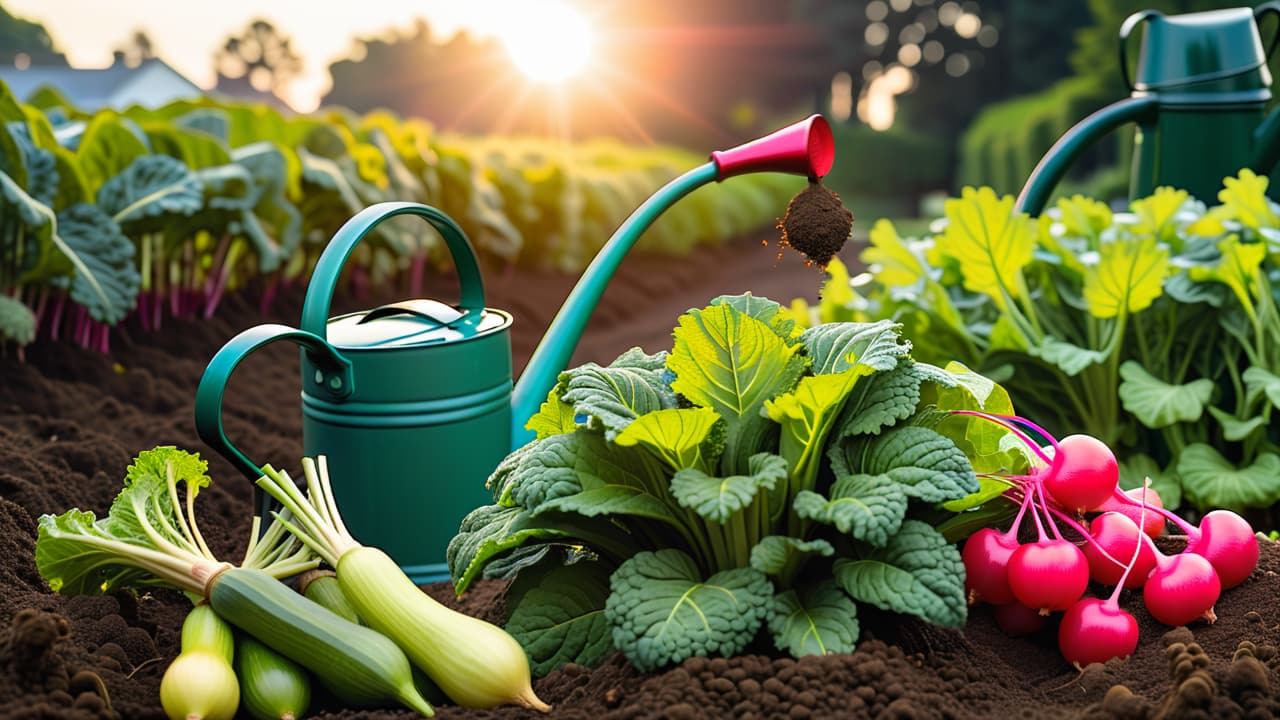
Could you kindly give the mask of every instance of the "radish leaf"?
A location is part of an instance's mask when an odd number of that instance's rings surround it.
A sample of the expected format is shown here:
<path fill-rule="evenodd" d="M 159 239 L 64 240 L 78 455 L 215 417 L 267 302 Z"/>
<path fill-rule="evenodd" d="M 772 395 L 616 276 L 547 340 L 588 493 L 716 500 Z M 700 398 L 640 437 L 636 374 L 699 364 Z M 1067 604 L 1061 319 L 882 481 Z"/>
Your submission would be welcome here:
<path fill-rule="evenodd" d="M 1182 481 L 1184 493 L 1189 501 L 1201 510 L 1213 507 L 1225 508 L 1240 511 L 1249 507 L 1266 507 L 1280 501 L 1280 455 L 1270 452 L 1261 452 L 1250 466 L 1236 467 L 1211 446 L 1197 443 L 1184 448 L 1178 459 L 1177 471 Z"/>
<path fill-rule="evenodd" d="M 816 492 L 802 491 L 796 495 L 793 507 L 799 517 L 834 526 L 841 532 L 877 547 L 885 546 L 891 536 L 899 530 L 906 514 L 908 499 L 901 486 L 881 476 L 857 474 L 840 477 L 832 486 L 829 499 Z"/>
<path fill-rule="evenodd" d="M 1177 422 L 1193 422 L 1199 420 L 1210 401 L 1215 387 L 1213 381 L 1203 378 L 1180 385 L 1171 385 L 1154 377 L 1138 362 L 1131 360 L 1122 364 L 1119 370 L 1122 381 L 1118 390 L 1123 406 L 1146 426 L 1155 429 L 1169 426 Z"/>

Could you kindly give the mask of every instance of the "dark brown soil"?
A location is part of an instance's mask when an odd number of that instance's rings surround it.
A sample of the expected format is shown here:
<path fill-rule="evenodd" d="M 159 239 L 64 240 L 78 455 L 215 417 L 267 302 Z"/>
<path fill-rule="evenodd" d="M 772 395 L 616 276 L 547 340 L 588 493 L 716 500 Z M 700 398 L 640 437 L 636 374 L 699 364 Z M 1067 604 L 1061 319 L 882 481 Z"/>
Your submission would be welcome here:
<path fill-rule="evenodd" d="M 764 643 L 753 654 L 733 659 L 695 659 L 660 674 L 643 675 L 616 654 L 595 670 L 571 665 L 535 683 L 539 697 L 555 706 L 553 718 L 784 718 L 902 717 L 975 718 L 1104 717 L 1270 718 L 1280 716 L 1280 602 L 1280 549 L 1265 541 L 1259 569 L 1245 584 L 1224 594 L 1217 606 L 1218 623 L 1174 630 L 1154 623 L 1135 595 L 1122 598 L 1141 623 L 1142 643 L 1132 659 L 1076 672 L 1056 652 L 1053 624 L 1031 639 L 1009 639 L 996 628 L 989 608 L 975 608 L 964 632 L 943 630 L 875 611 L 862 612 L 863 640 L 855 654 L 793 660 L 775 657 Z M 296 322 L 301 292 L 285 292 L 265 318 L 250 295 L 231 299 L 212 322 L 170 322 L 157 334 L 127 328 L 108 357 L 67 345 L 32 345 L 21 363 L 12 352 L 0 360 L 0 718 L 163 718 L 157 691 L 164 668 L 177 652 L 180 624 L 190 603 L 174 591 L 92 598 L 54 596 L 36 573 L 33 558 L 36 516 L 76 507 L 103 513 L 116 492 L 125 467 L 136 452 L 164 443 L 209 453 L 197 440 L 191 420 L 194 387 L 209 358 L 231 335 L 258 322 Z M 798 295 L 815 302 L 820 275 L 795 256 L 780 260 L 761 245 L 762 235 L 702 251 L 687 259 L 629 258 L 598 309 L 574 361 L 607 361 L 634 344 L 652 351 L 670 346 L 670 330 L 680 312 L 726 292 L 752 291 L 785 302 Z M 243 362 L 225 400 L 227 429 L 252 457 L 296 459 L 301 451 L 297 352 L 272 347 Z M 520 271 L 490 281 L 488 304 L 513 311 L 516 366 L 521 367 L 574 279 L 560 275 Z M 222 458 L 209 456 L 214 486 L 201 495 L 202 526 L 214 551 L 234 558 L 241 552 L 250 510 L 250 486 Z M 435 598 L 487 619 L 502 621 L 502 585 L 484 582 L 458 602 L 444 583 L 427 588 Z M 319 718 L 409 718 L 395 709 L 352 711 L 321 702 L 314 708 Z M 482 712 L 438 707 L 440 717 L 515 718 L 537 715 L 514 707 Z M 402 296 L 390 287 L 374 298 L 338 298 L 335 313 Z M 445 278 L 431 294 L 448 300 L 453 284 Z"/>
<path fill-rule="evenodd" d="M 838 194 L 828 188 L 819 181 L 812 182 L 791 199 L 779 227 L 782 231 L 782 244 L 800 252 L 820 267 L 825 267 L 842 248 L 850 236 L 854 217 L 851 211 L 844 207 Z"/>

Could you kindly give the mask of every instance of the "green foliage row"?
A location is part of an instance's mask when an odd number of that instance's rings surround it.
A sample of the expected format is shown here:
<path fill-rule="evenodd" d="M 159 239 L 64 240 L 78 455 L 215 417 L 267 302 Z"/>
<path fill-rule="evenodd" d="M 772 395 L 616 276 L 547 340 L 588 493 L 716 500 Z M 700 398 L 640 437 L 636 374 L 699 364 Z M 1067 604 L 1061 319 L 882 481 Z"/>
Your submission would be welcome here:
<path fill-rule="evenodd" d="M 1062 80 L 1038 93 L 1008 100 L 988 106 L 966 130 L 960 141 L 958 179 L 964 185 L 987 185 L 1001 192 L 1018 192 L 1036 165 L 1057 139 L 1083 118 L 1106 103 L 1108 96 L 1106 88 L 1094 78 L 1085 76 Z"/>
<path fill-rule="evenodd" d="M 863 256 L 870 273 L 856 280 L 834 273 L 818 309 L 794 303 L 790 315 L 801 322 L 895 319 L 915 341 L 912 355 L 929 363 L 956 359 L 1002 382 L 1028 416 L 1059 436 L 1081 431 L 1108 442 L 1123 459 L 1122 485 L 1133 487 L 1150 475 L 1167 506 L 1267 508 L 1280 499 L 1280 207 L 1265 195 L 1269 180 L 1245 170 L 1225 180 L 1216 206 L 1208 207 L 1178 189 L 1160 188 L 1153 196 L 1132 202 L 1127 212 L 1114 214 L 1104 203 L 1078 196 L 1061 200 L 1037 220 L 1013 211 L 1013 197 L 1000 197 L 989 188 L 969 189 L 946 203 L 945 218 L 924 238 L 903 238 L 887 220 L 876 223 Z"/>
<path fill-rule="evenodd" d="M 1007 393 L 992 381 L 955 363 L 942 368 L 914 361 L 896 322 L 834 322 L 799 331 L 774 301 L 749 295 L 724 296 L 679 317 L 671 350 L 650 355 L 635 347 L 604 367 L 591 363 L 564 372 L 529 425 L 538 438 L 507 457 L 488 481 L 495 503 L 470 512 L 448 550 L 449 566 L 459 593 L 480 577 L 511 578 L 508 629 L 526 649 L 537 675 L 568 662 L 594 664 L 617 648 L 644 672 L 705 654 L 732 656 L 761 634 L 791 656 L 852 651 L 859 636 L 857 605 L 867 605 L 952 627 L 963 626 L 967 611 L 962 560 L 946 525 L 991 497 L 976 472 L 1019 472 L 1027 467 L 1026 457 L 1008 447 L 1005 429 L 954 410 L 1013 413 Z"/>
<path fill-rule="evenodd" d="M 289 118 L 267 107 L 219 103 L 211 100 L 181 101 L 153 110 L 79 112 L 52 90 L 21 104 L 0 84 L 0 292 L 11 297 L 0 306 L 0 340 L 30 341 L 41 326 L 69 322 L 69 332 L 84 344 L 104 347 L 110 327 L 136 312 L 147 328 L 158 323 L 163 310 L 175 315 L 210 314 L 226 291 L 305 280 L 328 240 L 347 219 L 371 204 L 390 200 L 423 202 L 443 210 L 461 225 L 486 263 L 581 270 L 624 218 L 662 184 L 703 160 L 692 154 L 668 148 L 632 148 L 609 142 L 569 143 L 448 137 L 422 122 L 378 112 L 357 116 L 337 111 Z M 638 248 L 680 254 L 699 244 L 719 241 L 774 221 L 803 181 L 797 178 L 758 174 L 699 189 L 660 218 L 640 242 Z M 359 282 L 389 282 L 408 272 L 415 288 L 426 265 L 449 265 L 446 247 L 426 224 L 399 218 L 379 226 L 354 253 L 352 277 Z"/>

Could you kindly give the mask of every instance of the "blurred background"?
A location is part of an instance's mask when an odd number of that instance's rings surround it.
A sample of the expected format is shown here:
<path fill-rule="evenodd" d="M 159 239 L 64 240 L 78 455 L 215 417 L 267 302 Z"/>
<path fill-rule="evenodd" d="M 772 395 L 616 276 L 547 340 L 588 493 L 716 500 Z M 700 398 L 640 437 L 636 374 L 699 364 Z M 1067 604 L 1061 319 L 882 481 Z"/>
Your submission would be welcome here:
<path fill-rule="evenodd" d="M 106 14 L 97 0 L 6 0 L 0 10 L 0 76 L 20 99 L 40 106 L 42 91 L 89 113 L 103 107 L 154 106 L 194 95 L 265 102 L 291 114 L 340 107 L 362 114 L 377 109 L 427 121 L 439 131 L 486 137 L 516 135 L 580 140 L 607 135 L 635 145 L 677 145 L 702 153 L 756 136 L 816 110 L 825 113 L 836 128 L 839 161 L 828 183 L 865 217 L 917 217 L 963 185 L 985 184 L 1015 194 L 1045 150 L 1080 117 L 1125 95 L 1117 63 L 1117 30 L 1126 16 L 1142 8 L 1184 13 L 1234 4 L 1204 0 L 869 0 L 713 0 L 377 1 L 337 4 L 224 0 L 214 3 L 118 0 Z M 1129 133 L 1117 133 L 1078 164 L 1063 191 L 1111 197 L 1125 194 Z"/>

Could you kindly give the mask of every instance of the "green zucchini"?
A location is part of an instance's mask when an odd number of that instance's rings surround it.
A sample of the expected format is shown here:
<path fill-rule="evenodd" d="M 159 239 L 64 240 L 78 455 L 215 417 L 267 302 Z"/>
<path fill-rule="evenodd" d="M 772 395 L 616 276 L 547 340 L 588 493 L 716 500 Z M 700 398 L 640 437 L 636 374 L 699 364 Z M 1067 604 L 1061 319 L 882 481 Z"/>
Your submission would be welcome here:
<path fill-rule="evenodd" d="M 394 643 L 374 630 L 351 622 L 297 593 L 263 571 L 245 568 L 231 568 L 219 574 L 211 583 L 209 598 L 212 607 L 221 617 L 277 652 L 309 669 L 344 702 L 360 705 L 378 705 L 394 699 L 427 717 L 435 715 L 432 707 L 415 688 L 408 658 Z"/>
<path fill-rule="evenodd" d="M 298 581 L 303 594 L 308 598 L 352 622 L 363 624 L 332 571 L 311 570 L 303 574 Z"/>
<path fill-rule="evenodd" d="M 242 704 L 255 720 L 296 720 L 302 717 L 310 702 L 310 676 L 304 668 L 272 650 L 250 636 L 241 634 L 236 648 L 235 669 L 240 683 Z"/>

